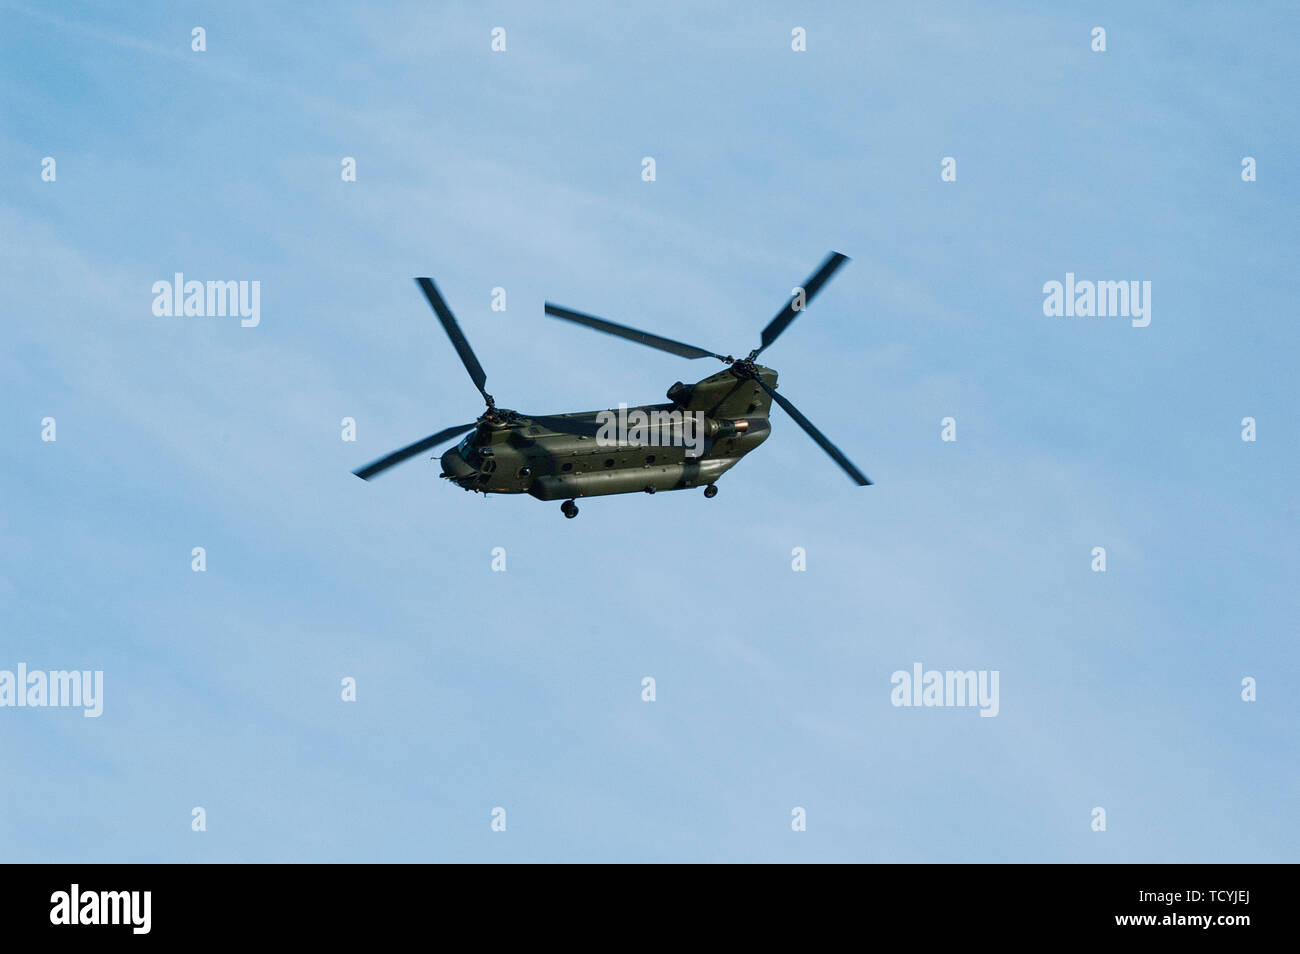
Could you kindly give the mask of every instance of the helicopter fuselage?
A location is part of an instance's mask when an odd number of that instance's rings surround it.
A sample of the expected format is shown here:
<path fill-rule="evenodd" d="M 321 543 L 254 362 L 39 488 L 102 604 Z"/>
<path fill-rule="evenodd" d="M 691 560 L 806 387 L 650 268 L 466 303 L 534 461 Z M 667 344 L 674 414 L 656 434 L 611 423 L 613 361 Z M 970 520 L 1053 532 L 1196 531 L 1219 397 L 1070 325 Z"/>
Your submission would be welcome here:
<path fill-rule="evenodd" d="M 750 373 L 738 374 L 729 367 L 692 385 L 673 384 L 667 395 L 671 403 L 554 415 L 530 415 L 495 407 L 479 419 L 474 430 L 441 456 L 442 476 L 467 490 L 499 494 L 529 494 L 542 500 L 562 500 L 615 494 L 677 490 L 710 485 L 769 436 L 771 399 L 754 377 L 775 388 L 777 372 L 755 365 Z M 635 420 L 638 410 L 646 424 L 629 440 L 623 434 L 612 437 L 608 425 L 612 415 Z M 700 428 L 695 440 L 686 440 L 682 422 L 687 417 Z"/>

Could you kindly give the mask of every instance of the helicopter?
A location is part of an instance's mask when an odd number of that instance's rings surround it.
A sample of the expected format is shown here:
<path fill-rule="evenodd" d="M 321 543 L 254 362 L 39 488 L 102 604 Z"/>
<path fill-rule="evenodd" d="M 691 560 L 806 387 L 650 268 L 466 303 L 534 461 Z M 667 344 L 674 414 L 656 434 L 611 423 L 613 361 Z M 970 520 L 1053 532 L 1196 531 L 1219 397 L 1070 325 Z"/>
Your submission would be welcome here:
<path fill-rule="evenodd" d="M 760 346 L 738 359 L 546 302 L 545 314 L 689 359 L 716 358 L 728 367 L 691 385 L 675 382 L 667 391 L 668 404 L 551 415 L 529 415 L 498 407 L 486 388 L 486 374 L 436 284 L 426 276 L 416 280 L 487 406 L 474 422 L 445 428 L 352 472 L 366 481 L 407 460 L 464 434 L 460 442 L 441 455 L 442 477 L 466 490 L 489 494 L 527 494 L 545 501 L 562 500 L 561 511 L 567 519 L 577 517 L 576 499 L 607 495 L 680 490 L 703 486 L 706 499 L 717 495 L 716 480 L 769 437 L 771 404 L 774 400 L 861 487 L 872 482 L 784 396 L 776 392 L 777 372 L 755 362 L 807 306 L 848 258 L 833 251 L 761 332 Z"/>

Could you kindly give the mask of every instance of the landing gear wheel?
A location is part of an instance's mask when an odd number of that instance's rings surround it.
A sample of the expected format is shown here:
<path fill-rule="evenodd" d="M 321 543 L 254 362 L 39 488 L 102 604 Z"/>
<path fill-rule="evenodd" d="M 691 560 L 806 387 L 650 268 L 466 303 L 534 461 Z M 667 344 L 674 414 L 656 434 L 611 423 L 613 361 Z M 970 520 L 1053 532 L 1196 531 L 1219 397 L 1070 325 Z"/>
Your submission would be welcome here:
<path fill-rule="evenodd" d="M 712 498 L 716 496 L 718 492 L 718 488 L 713 483 L 706 486 L 704 493 L 705 498 Z"/>
<path fill-rule="evenodd" d="M 567 518 L 571 519 L 577 516 L 579 512 L 578 508 L 572 500 L 563 501 L 561 508 L 563 515 Z"/>

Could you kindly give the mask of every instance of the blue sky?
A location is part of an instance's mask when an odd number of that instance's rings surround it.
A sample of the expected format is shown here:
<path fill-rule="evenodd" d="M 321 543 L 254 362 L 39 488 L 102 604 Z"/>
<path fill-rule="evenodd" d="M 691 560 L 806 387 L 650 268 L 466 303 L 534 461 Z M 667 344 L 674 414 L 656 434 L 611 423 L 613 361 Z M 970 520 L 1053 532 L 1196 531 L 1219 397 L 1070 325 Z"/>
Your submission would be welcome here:
<path fill-rule="evenodd" d="M 292 14 L 255 4 L 2 5 L 0 100 L 0 422 L 7 454 L 0 480 L 0 668 L 103 669 L 105 712 L 0 708 L 0 859 L 20 861 L 1293 861 L 1297 859 L 1296 450 L 1297 12 L 1292 5 L 881 5 L 709 5 L 320 5 Z M 853 259 L 765 357 L 788 396 L 877 482 L 858 489 L 779 411 L 770 441 L 721 480 L 714 501 L 696 492 L 588 500 L 576 521 L 531 498 L 476 498 L 446 485 L 422 458 L 367 485 L 348 471 L 405 443 L 478 414 L 480 400 L 410 277 L 434 275 L 477 351 L 499 404 L 536 414 L 650 402 L 716 370 L 544 318 L 546 298 L 731 354 L 756 346 L 760 329 L 831 248 Z M 151 285 L 180 271 L 192 278 L 261 281 L 261 324 L 153 317 Z M 890 706 L 891 674 L 913 666 L 1000 672 L 1000 713 Z M 1043 316 L 1043 283 L 1078 277 L 1152 282 L 1152 324 Z M 357 158 L 357 182 L 340 182 L 341 157 Z M 940 182 L 942 157 L 957 158 L 957 182 Z M 207 572 L 190 572 L 193 546 L 207 548 Z M 358 702 L 340 701 L 342 677 L 357 679 Z M 507 29 L 507 53 L 489 51 L 494 26 Z M 1092 547 L 1107 548 L 1107 572 L 1090 571 Z M 507 288 L 508 311 L 489 310 L 493 287 Z M 1241 157 L 1257 159 L 1258 181 L 1241 181 Z M 192 27 L 207 29 L 207 52 L 190 51 Z M 641 157 L 656 157 L 657 181 L 641 181 Z M 357 419 L 358 441 L 340 440 L 342 417 Z M 957 419 L 957 442 L 939 440 L 943 417 Z M 207 832 L 190 831 L 193 806 L 207 810 Z M 507 832 L 490 831 L 493 807 L 507 809 Z M 1257 419 L 1258 441 L 1239 439 L 1244 416 Z M 1089 50 L 1096 25 L 1107 28 L 1107 52 Z M 492 548 L 506 548 L 507 572 L 491 572 Z M 1258 702 L 1240 700 L 1246 676 L 1258 679 Z M 793 27 L 807 29 L 807 52 L 790 50 Z M 807 831 L 791 831 L 792 807 L 807 809 Z M 40 441 L 44 417 L 57 419 L 57 442 Z M 641 701 L 642 677 L 656 678 L 657 701 Z"/>

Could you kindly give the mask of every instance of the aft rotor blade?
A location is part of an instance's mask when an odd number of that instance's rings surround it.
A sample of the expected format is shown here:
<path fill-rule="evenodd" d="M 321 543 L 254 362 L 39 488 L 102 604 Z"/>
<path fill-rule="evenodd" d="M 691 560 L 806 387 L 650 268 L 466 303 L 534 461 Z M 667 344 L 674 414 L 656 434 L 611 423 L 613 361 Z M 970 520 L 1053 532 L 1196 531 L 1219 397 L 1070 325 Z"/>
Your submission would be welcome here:
<path fill-rule="evenodd" d="M 625 338 L 650 347 L 691 359 L 706 357 L 712 357 L 730 363 L 733 359 L 710 351 L 609 321 L 593 316 L 557 306 L 547 302 L 545 306 L 545 314 L 584 325 L 605 333 Z"/>
<path fill-rule="evenodd" d="M 836 252 L 831 252 L 815 273 L 808 278 L 802 286 L 803 296 L 803 308 L 795 308 L 799 298 L 795 294 L 786 305 L 763 330 L 759 352 L 765 350 L 785 329 L 794 320 L 798 313 L 810 304 L 815 296 L 842 264 L 849 260 L 846 255 Z"/>
<path fill-rule="evenodd" d="M 776 402 L 786 411 L 859 486 L 872 485 L 871 481 L 788 400 L 760 380 L 759 383 Z"/>
<path fill-rule="evenodd" d="M 369 464 L 353 473 L 364 480 L 368 480 L 382 472 L 446 441 L 476 427 L 476 422 L 446 429 L 407 446 Z"/>
<path fill-rule="evenodd" d="M 439 319 L 474 383 L 489 407 L 494 406 L 494 400 L 485 390 L 486 375 L 469 343 L 433 281 L 426 277 L 420 277 L 416 280 Z"/>

